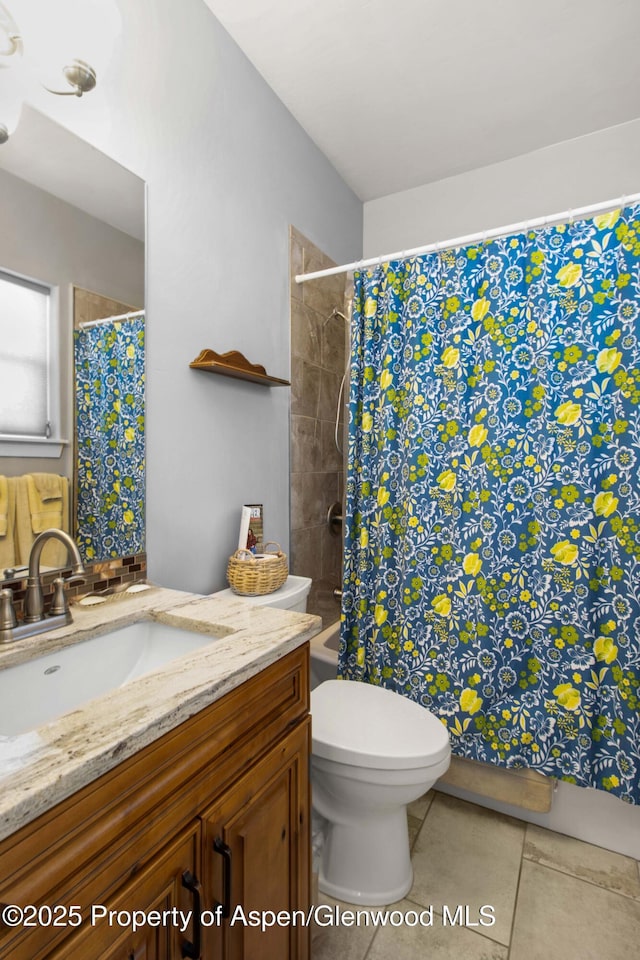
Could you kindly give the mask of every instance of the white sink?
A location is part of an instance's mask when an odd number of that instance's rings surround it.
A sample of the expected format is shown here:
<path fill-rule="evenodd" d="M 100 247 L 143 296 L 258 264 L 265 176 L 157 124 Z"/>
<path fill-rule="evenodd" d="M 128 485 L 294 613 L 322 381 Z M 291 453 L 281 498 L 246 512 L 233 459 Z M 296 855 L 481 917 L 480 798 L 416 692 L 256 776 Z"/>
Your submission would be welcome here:
<path fill-rule="evenodd" d="M 214 637 L 174 627 L 157 621 L 145 620 L 69 646 L 60 650 L 0 671 L 0 737 L 15 736 L 41 726 L 86 703 L 212 642 Z"/>

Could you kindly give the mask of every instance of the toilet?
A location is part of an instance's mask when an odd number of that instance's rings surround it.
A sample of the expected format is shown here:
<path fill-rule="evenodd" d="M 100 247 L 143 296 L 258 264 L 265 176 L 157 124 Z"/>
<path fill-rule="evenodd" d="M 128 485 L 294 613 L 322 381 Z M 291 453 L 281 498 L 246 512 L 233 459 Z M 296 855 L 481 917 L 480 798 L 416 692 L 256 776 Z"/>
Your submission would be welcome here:
<path fill-rule="evenodd" d="M 402 900 L 413 884 L 405 806 L 425 793 L 450 766 L 450 747 L 447 729 L 432 713 L 418 704 L 383 687 L 355 681 L 329 679 L 311 690 L 312 738 L 311 776 L 314 816 L 319 814 L 324 822 L 319 879 L 319 890 L 345 902 L 375 906 Z M 280 589 L 268 595 L 240 597 L 229 588 L 210 595 L 305 613 L 312 579 L 290 575 Z"/>
<path fill-rule="evenodd" d="M 212 597 L 223 599 L 235 599 L 255 605 L 274 607 L 304 613 L 307 608 L 307 599 L 312 582 L 310 578 L 293 575 L 289 575 L 282 587 L 275 591 L 266 595 L 248 596 L 240 596 L 229 588 L 211 594 Z"/>
<path fill-rule="evenodd" d="M 311 692 L 312 738 L 311 778 L 314 811 L 326 820 L 319 874 L 319 887 L 322 892 L 349 903 L 375 905 L 389 904 L 403 898 L 411 888 L 413 880 L 407 825 L 406 805 L 424 794 L 449 767 L 450 751 L 448 732 L 440 720 L 425 708 L 395 692 L 363 682 L 331 679 L 323 682 Z"/>

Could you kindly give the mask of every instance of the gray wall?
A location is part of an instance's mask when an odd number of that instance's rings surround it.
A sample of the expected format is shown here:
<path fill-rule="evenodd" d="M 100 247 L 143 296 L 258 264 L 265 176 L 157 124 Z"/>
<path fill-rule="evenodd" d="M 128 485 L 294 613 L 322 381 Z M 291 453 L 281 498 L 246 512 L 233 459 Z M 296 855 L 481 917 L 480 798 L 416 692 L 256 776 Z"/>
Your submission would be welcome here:
<path fill-rule="evenodd" d="M 226 560 L 237 544 L 241 504 L 262 502 L 265 509 L 265 535 L 289 546 L 289 389 L 257 386 L 190 370 L 188 364 L 205 346 L 220 352 L 237 348 L 275 376 L 289 378 L 288 227 L 291 222 L 337 262 L 358 258 L 362 241 L 362 206 L 200 0 L 160 0 L 120 0 L 125 32 L 105 80 L 83 100 L 40 94 L 33 104 L 115 158 L 148 182 L 147 289 L 148 423 L 147 545 L 150 577 L 163 585 L 204 592 L 225 586 Z"/>
<path fill-rule="evenodd" d="M 364 208 L 364 256 L 372 257 L 503 226 L 531 218 L 546 216 L 640 191 L 640 120 L 634 120 L 472 171 L 368 202 Z"/>
<path fill-rule="evenodd" d="M 59 358 L 62 391 L 61 432 L 63 437 L 73 440 L 72 353 L 72 284 L 136 305 L 144 305 L 144 244 L 5 171 L 0 169 L 0 209 L 2 213 L 2 228 L 0 232 L 0 268 L 58 287 L 61 332 Z M 72 475 L 72 448 L 66 446 L 60 459 L 41 460 L 0 457 L 0 473 L 15 475 L 36 470 Z"/>

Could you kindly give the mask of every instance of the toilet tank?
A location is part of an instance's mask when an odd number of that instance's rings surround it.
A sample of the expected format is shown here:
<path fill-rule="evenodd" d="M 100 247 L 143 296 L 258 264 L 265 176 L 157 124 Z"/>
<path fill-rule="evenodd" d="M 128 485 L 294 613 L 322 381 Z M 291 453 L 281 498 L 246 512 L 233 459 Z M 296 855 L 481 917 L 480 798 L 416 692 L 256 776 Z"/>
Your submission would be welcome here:
<path fill-rule="evenodd" d="M 289 575 L 281 588 L 269 594 L 257 596 L 250 596 L 242 597 L 235 593 L 229 588 L 212 594 L 213 597 L 241 600 L 255 605 L 268 606 L 304 613 L 307 608 L 307 600 L 312 581 L 311 578 Z"/>

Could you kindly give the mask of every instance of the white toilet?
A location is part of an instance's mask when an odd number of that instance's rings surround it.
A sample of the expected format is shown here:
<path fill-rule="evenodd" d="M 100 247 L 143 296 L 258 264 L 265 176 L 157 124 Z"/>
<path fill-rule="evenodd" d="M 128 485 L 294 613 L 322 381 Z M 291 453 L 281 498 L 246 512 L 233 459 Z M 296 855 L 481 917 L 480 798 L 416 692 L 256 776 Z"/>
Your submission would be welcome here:
<path fill-rule="evenodd" d="M 327 820 L 319 877 L 319 890 L 338 899 L 355 904 L 381 905 L 400 900 L 411 889 L 413 878 L 408 837 L 406 805 L 424 794 L 450 766 L 450 746 L 447 730 L 437 717 L 415 702 L 384 688 L 366 683 L 344 680 L 327 680 L 311 691 L 312 743 L 311 779 L 314 810 Z"/>
<path fill-rule="evenodd" d="M 236 599 L 256 605 L 274 607 L 304 613 L 307 608 L 307 599 L 312 582 L 310 578 L 290 575 L 281 588 L 269 594 L 254 596 L 240 596 L 228 588 L 211 594 L 211 596 L 223 599 Z"/>

